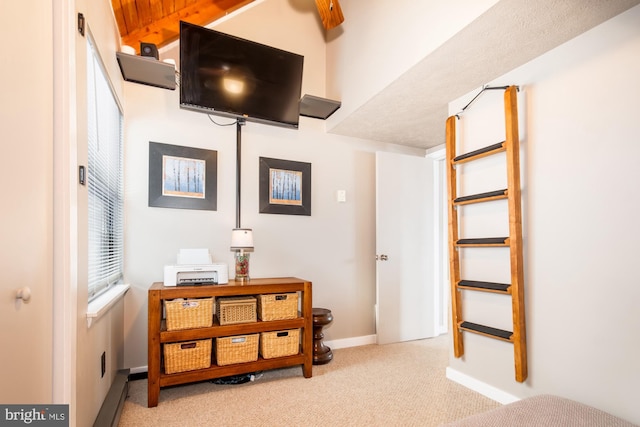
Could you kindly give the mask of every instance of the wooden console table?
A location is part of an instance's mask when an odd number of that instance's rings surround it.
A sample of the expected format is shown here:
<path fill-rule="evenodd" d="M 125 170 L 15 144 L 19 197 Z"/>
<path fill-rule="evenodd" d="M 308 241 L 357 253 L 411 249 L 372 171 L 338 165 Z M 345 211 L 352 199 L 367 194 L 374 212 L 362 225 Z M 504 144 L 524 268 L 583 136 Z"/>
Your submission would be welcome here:
<path fill-rule="evenodd" d="M 270 369 L 301 365 L 304 377 L 308 378 L 312 376 L 313 353 L 312 288 L 311 282 L 296 278 L 276 278 L 252 279 L 248 282 L 236 282 L 232 280 L 226 285 L 189 286 L 167 287 L 160 282 L 153 283 L 148 292 L 148 407 L 154 407 L 158 405 L 160 389 L 164 387 Z M 301 328 L 301 348 L 299 354 L 269 359 L 258 357 L 258 361 L 231 365 L 219 366 L 214 363 L 208 368 L 169 374 L 164 373 L 162 362 L 162 344 L 169 343 L 291 329 Z M 299 292 L 301 302 L 301 311 L 296 319 L 269 321 L 260 321 L 240 324 L 220 325 L 215 318 L 212 327 L 167 331 L 162 315 L 163 309 L 163 301 L 179 298 L 199 298 L 289 293 Z"/>

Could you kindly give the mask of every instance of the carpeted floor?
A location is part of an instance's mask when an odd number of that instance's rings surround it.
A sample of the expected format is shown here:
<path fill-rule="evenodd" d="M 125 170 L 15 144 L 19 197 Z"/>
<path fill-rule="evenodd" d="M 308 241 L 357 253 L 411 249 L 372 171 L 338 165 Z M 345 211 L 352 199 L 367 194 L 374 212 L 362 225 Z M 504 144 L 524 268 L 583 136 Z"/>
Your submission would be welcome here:
<path fill-rule="evenodd" d="M 158 407 L 147 408 L 147 383 L 145 379 L 130 382 L 130 391 L 119 422 L 119 427 L 166 426 L 253 426 L 257 427 L 284 426 L 436 426 L 502 405 L 445 378 L 450 339 L 447 335 L 436 338 L 388 345 L 372 345 L 334 350 L 334 360 L 328 364 L 314 366 L 312 378 L 304 379 L 301 367 L 273 370 L 258 374 L 255 381 L 238 385 L 220 385 L 206 382 L 161 389 Z"/>

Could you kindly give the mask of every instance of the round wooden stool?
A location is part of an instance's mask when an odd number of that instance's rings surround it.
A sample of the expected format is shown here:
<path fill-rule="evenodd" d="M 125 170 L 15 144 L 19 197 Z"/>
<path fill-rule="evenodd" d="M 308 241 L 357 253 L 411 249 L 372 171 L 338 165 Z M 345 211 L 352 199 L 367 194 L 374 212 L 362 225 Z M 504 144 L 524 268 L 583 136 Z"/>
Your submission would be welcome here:
<path fill-rule="evenodd" d="M 323 328 L 328 325 L 334 320 L 331 312 L 329 309 L 321 308 L 313 308 L 312 310 L 314 339 L 313 348 L 313 365 L 319 365 L 328 363 L 333 359 L 333 354 L 330 348 L 323 343 L 324 334 L 323 333 Z"/>

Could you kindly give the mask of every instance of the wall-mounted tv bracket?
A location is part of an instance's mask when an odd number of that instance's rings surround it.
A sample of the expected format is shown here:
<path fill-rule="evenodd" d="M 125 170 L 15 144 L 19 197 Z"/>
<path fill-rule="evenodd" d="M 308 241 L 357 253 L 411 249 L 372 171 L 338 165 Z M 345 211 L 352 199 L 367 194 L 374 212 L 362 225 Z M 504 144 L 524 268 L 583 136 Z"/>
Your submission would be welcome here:
<path fill-rule="evenodd" d="M 245 119 L 240 118 L 236 120 L 236 228 L 241 228 L 241 214 L 240 216 L 241 208 L 241 129 L 246 123 Z"/>

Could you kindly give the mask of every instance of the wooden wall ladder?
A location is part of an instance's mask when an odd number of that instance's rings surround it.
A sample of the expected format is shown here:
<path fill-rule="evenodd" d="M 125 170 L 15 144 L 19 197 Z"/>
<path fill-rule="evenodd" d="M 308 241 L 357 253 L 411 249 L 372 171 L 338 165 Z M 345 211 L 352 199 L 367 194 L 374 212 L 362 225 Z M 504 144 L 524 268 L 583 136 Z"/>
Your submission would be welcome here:
<path fill-rule="evenodd" d="M 477 150 L 456 156 L 456 116 L 448 117 L 446 124 L 446 152 L 448 187 L 449 246 L 452 307 L 454 355 L 458 358 L 464 354 L 462 332 L 471 332 L 514 344 L 515 378 L 517 382 L 524 382 L 528 376 L 527 361 L 524 296 L 521 197 L 519 158 L 519 140 L 516 86 L 482 89 L 504 89 L 505 126 L 506 130 L 505 141 Z M 506 151 L 507 188 L 484 193 L 458 197 L 457 192 L 456 165 L 496 154 Z M 509 233 L 507 237 L 460 238 L 458 208 L 467 204 L 488 202 L 508 198 Z M 510 252 L 510 271 L 511 283 L 507 284 L 461 279 L 459 248 L 466 247 L 508 247 Z M 463 320 L 461 301 L 461 291 L 479 291 L 510 295 L 512 308 L 513 330 L 508 331 Z"/>

